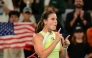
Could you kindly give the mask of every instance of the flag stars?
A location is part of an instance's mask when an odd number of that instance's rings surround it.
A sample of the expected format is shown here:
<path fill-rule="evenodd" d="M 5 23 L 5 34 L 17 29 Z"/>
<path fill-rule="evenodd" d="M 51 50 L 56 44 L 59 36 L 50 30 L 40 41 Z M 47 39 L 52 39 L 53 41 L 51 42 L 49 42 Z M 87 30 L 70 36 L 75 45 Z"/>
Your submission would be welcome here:
<path fill-rule="evenodd" d="M 0 22 L 0 36 L 9 35 L 13 35 L 14 33 L 14 29 L 13 31 L 14 26 L 13 23 L 7 22 L 9 23 L 5 22 Z"/>

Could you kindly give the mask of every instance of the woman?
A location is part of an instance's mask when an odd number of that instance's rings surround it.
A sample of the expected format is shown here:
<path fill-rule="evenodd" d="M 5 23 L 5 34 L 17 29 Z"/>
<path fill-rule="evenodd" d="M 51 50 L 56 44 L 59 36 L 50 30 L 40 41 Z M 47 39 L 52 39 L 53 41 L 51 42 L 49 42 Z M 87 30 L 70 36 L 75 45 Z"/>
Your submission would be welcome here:
<path fill-rule="evenodd" d="M 46 11 L 42 14 L 41 19 L 38 24 L 36 31 L 36 33 L 33 38 L 33 43 L 35 51 L 40 58 L 59 58 L 59 56 L 61 57 L 65 56 L 65 54 L 66 50 L 70 43 L 68 39 L 69 37 L 69 35 L 67 36 L 65 40 L 64 39 L 62 35 L 63 34 L 58 33 L 60 32 L 60 28 L 59 31 L 55 33 L 53 30 L 56 30 L 57 22 L 57 18 L 55 13 L 51 11 Z M 49 35 L 47 40 L 46 41 L 44 45 L 42 44 L 43 40 L 43 38 L 49 30 L 50 34 L 51 35 Z M 62 44 L 61 43 L 63 43 L 63 47 Z M 60 55 L 59 54 L 60 51 Z"/>
<path fill-rule="evenodd" d="M 71 40 L 70 38 L 70 43 L 71 43 L 68 48 L 68 53 L 67 58 L 85 58 L 86 55 L 90 53 L 89 49 L 90 51 L 90 47 L 87 41 L 87 40 L 86 36 L 81 26 L 77 26 L 76 28 L 75 26 L 74 32 L 72 38 Z"/>

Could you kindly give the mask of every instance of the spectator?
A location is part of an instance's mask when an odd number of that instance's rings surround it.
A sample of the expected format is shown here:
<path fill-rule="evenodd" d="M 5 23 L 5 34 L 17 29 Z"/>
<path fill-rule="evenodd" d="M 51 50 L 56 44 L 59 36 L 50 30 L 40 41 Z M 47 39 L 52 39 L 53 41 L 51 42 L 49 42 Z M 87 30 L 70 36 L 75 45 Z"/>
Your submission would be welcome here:
<path fill-rule="evenodd" d="M 29 3 L 30 1 L 28 0 L 25 7 L 23 7 L 22 12 L 21 11 L 20 20 L 19 20 L 21 22 L 22 21 L 23 22 L 24 19 L 25 19 L 25 17 L 27 17 L 29 21 L 33 22 L 36 27 L 36 21 L 35 18 L 32 12 L 32 8 L 30 7 L 30 3 Z M 29 9 L 27 13 L 23 12 L 24 11 L 25 11 L 24 8 L 26 8 L 27 7 Z M 26 16 L 22 14 L 25 14 L 28 15 L 28 16 Z M 29 19 L 28 16 L 31 18 Z M 29 10 L 31 11 L 29 12 Z M 30 13 L 31 12 L 31 13 Z M 28 14 L 29 14 L 29 15 Z M 30 16 L 31 15 L 31 16 Z M 25 17 L 24 17 L 25 16 Z"/>
<path fill-rule="evenodd" d="M 11 11 L 9 10 L 13 10 L 13 7 L 12 0 L 0 0 L 1 4 L 0 2 L 0 22 L 8 22 L 8 13 Z"/>
<path fill-rule="evenodd" d="M 30 20 L 30 17 L 33 16 L 32 11 L 33 10 L 29 7 L 25 7 L 23 10 L 23 11 L 22 15 L 24 19 L 23 20 L 22 22 L 30 22 L 34 23 L 35 28 L 36 26 L 37 25 L 35 20 L 33 19 Z"/>
<path fill-rule="evenodd" d="M 91 23 L 91 18 L 90 13 L 86 12 L 87 11 L 82 10 L 83 4 L 84 6 L 83 0 L 75 0 L 74 3 L 75 8 L 74 11 L 71 12 L 67 14 L 65 25 L 65 28 L 68 34 L 71 34 L 71 31 L 73 34 L 72 29 L 73 31 L 74 27 L 76 27 L 76 25 L 79 25 L 83 27 L 84 30 L 85 28 L 84 32 L 90 27 Z"/>
<path fill-rule="evenodd" d="M 88 55 L 90 53 L 89 50 L 90 52 L 90 47 L 87 41 L 87 39 L 84 32 L 83 28 L 81 26 L 77 26 L 74 28 L 74 32 L 72 37 L 70 41 L 71 44 L 69 46 L 67 51 L 68 51 L 67 55 L 68 54 L 67 58 L 83 58 L 87 55 L 86 54 Z"/>
<path fill-rule="evenodd" d="M 30 18 L 32 15 L 32 9 L 30 7 L 26 7 L 23 9 L 23 13 L 22 14 L 24 18 L 22 22 L 30 22 L 34 23 L 34 27 L 36 27 L 36 22 L 32 20 L 30 20 Z M 24 49 L 25 58 L 26 58 L 32 54 L 34 53 L 34 51 L 33 46 L 26 46 Z"/>
<path fill-rule="evenodd" d="M 87 34 L 88 42 L 89 43 L 91 48 L 90 53 L 91 51 L 90 57 L 92 57 L 92 27 L 91 27 L 87 30 Z"/>
<path fill-rule="evenodd" d="M 8 15 L 7 12 L 8 14 L 7 10 L 9 9 L 13 10 L 12 1 L 10 0 L 0 0 L 0 22 L 7 22 L 8 20 Z M 2 49 L 1 51 L 0 49 L 0 58 L 3 58 L 3 54 L 4 54 Z M 6 4 L 7 6 L 8 9 L 6 9 Z"/>
<path fill-rule="evenodd" d="M 7 48 L 9 49 L 5 49 L 4 52 L 4 58 L 24 58 L 23 49 L 19 48 L 18 49 L 16 48 Z M 9 16 L 9 22 L 18 22 L 20 14 L 18 11 L 10 11 Z"/>
<path fill-rule="evenodd" d="M 10 11 L 9 16 L 9 22 L 18 22 L 19 21 L 20 13 L 17 11 Z"/>
<path fill-rule="evenodd" d="M 57 13 L 57 17 L 58 19 L 57 20 L 59 24 L 58 26 L 61 26 L 62 25 L 62 21 L 61 14 L 65 12 L 65 7 L 64 0 L 36 0 L 35 2 L 34 0 L 33 9 L 37 12 L 38 11 L 40 16 L 38 17 L 40 17 L 44 10 L 48 5 L 54 6 L 55 8 L 55 12 Z M 38 18 L 37 21 L 39 21 Z"/>

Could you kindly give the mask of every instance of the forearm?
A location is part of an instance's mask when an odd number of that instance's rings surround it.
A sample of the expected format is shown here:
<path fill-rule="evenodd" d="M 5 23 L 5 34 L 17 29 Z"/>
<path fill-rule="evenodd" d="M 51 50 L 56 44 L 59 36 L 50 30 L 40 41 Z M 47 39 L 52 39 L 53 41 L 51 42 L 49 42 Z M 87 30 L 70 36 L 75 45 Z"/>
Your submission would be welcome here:
<path fill-rule="evenodd" d="M 75 17 L 70 23 L 71 28 L 72 27 L 76 20 Z"/>
<path fill-rule="evenodd" d="M 67 50 L 66 58 L 69 58 L 68 52 Z"/>
<path fill-rule="evenodd" d="M 60 58 L 66 58 L 67 52 L 67 48 L 63 48 L 63 51 L 61 51 L 60 56 Z"/>
<path fill-rule="evenodd" d="M 52 52 L 56 46 L 58 42 L 56 41 L 54 41 L 47 49 L 43 50 L 39 56 L 41 58 L 47 58 Z"/>
<path fill-rule="evenodd" d="M 4 10 L 6 14 L 9 14 L 10 10 L 6 5 L 5 3 L 3 4 L 2 5 Z"/>

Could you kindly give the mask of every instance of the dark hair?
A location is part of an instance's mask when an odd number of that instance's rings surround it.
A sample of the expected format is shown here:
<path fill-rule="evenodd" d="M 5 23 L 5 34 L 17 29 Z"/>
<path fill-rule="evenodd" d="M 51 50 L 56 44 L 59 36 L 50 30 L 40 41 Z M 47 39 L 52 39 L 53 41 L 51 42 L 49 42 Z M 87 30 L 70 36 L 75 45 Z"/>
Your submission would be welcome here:
<path fill-rule="evenodd" d="M 9 14 L 9 19 L 12 15 L 16 15 L 19 19 L 20 16 L 20 13 L 17 11 L 10 11 Z"/>
<path fill-rule="evenodd" d="M 77 44 L 76 39 L 74 36 L 74 32 L 71 40 L 74 45 L 76 45 Z M 82 38 L 83 40 L 83 44 L 85 44 L 87 40 L 85 39 L 87 38 L 84 32 L 83 31 L 84 35 Z"/>
<path fill-rule="evenodd" d="M 38 21 L 38 25 L 36 29 L 36 33 L 38 33 L 43 29 L 44 25 L 44 24 L 43 20 L 47 20 L 48 16 L 53 13 L 56 13 L 52 11 L 44 11 L 39 22 Z"/>

